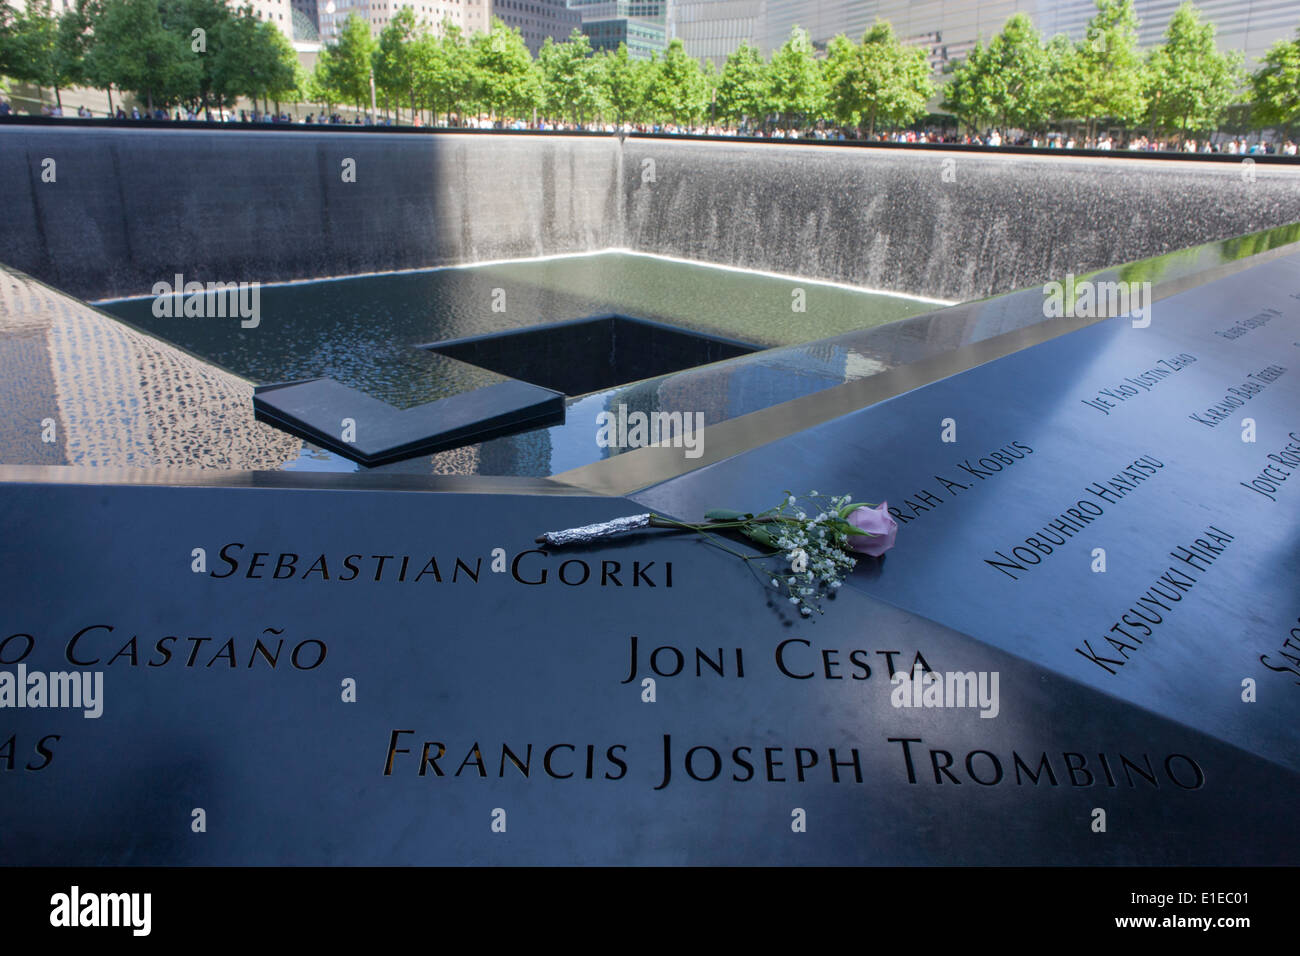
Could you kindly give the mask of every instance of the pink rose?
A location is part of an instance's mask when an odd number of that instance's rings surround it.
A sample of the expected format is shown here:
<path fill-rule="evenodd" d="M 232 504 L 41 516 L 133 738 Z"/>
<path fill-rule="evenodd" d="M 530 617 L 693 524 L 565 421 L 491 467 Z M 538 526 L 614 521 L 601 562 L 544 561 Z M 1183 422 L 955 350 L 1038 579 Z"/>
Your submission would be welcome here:
<path fill-rule="evenodd" d="M 876 508 L 861 506 L 849 513 L 847 520 L 851 525 L 871 535 L 854 536 L 848 537 L 848 546 L 854 551 L 873 556 L 879 556 L 894 546 L 897 530 L 897 523 L 887 511 L 887 502 L 881 502 Z"/>

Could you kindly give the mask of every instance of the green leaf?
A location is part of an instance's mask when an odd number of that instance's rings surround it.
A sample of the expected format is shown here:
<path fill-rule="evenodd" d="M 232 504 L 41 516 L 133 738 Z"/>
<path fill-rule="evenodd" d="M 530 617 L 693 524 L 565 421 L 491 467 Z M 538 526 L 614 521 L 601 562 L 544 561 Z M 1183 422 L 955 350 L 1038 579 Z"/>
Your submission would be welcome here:
<path fill-rule="evenodd" d="M 751 525 L 740 529 L 744 535 L 757 542 L 775 550 L 777 546 L 775 538 L 766 527 L 755 525 Z"/>
<path fill-rule="evenodd" d="M 705 513 L 704 517 L 708 520 L 713 521 L 728 521 L 745 520 L 754 516 L 751 514 L 732 509 L 714 509 Z"/>

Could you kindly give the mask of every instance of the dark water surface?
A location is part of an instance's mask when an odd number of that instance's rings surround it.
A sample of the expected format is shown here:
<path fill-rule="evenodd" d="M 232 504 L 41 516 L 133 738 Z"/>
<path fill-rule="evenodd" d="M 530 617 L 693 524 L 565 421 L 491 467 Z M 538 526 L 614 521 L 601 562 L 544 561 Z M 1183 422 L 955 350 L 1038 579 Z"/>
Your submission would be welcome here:
<path fill-rule="evenodd" d="M 499 381 L 499 375 L 412 347 L 437 341 L 610 312 L 652 319 L 769 347 L 802 343 L 935 310 L 933 301 L 618 252 L 261 287 L 258 326 L 244 329 L 238 318 L 155 317 L 152 297 L 97 303 L 106 311 L 258 384 L 328 376 L 398 407 L 408 407 Z M 186 281 L 213 278 L 194 275 Z"/>

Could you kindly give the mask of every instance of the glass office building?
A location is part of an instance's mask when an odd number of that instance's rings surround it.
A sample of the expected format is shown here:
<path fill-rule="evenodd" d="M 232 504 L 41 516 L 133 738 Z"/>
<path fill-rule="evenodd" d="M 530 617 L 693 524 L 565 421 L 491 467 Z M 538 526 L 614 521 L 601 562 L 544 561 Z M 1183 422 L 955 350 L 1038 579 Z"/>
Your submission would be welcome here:
<path fill-rule="evenodd" d="M 635 59 L 648 59 L 653 55 L 662 54 L 667 46 L 667 0 L 569 0 L 569 7 L 580 14 L 582 32 L 588 36 L 592 48 L 596 50 L 616 50 L 621 43 L 627 43 L 629 56 Z"/>
<path fill-rule="evenodd" d="M 689 53 L 721 63 L 743 40 L 754 43 L 766 56 L 783 44 L 796 24 L 806 29 L 819 48 L 839 32 L 857 40 L 877 18 L 889 21 L 900 39 L 927 48 L 936 71 L 946 62 L 964 57 L 978 38 L 989 39 L 1015 13 L 1027 13 L 1045 38 L 1063 32 L 1075 40 L 1082 38 L 1088 20 L 1097 13 L 1094 0 L 681 0 L 669 13 L 669 38 L 681 36 Z M 1216 25 L 1219 48 L 1243 50 L 1250 68 L 1276 40 L 1292 37 L 1300 23 L 1300 5 L 1294 0 L 1197 0 L 1203 17 Z M 1145 49 L 1161 43 L 1169 20 L 1183 0 L 1135 0 L 1134 6 L 1140 22 L 1139 43 Z"/>

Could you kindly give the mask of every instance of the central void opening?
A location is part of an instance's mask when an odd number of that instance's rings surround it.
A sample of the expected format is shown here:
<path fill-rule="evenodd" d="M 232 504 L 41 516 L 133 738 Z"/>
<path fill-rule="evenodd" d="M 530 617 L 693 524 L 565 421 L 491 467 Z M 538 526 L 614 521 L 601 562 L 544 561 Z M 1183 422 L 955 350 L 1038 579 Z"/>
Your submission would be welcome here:
<path fill-rule="evenodd" d="M 610 314 L 434 343 L 422 346 L 430 351 L 573 397 L 758 351 L 761 346 L 642 319 Z"/>

